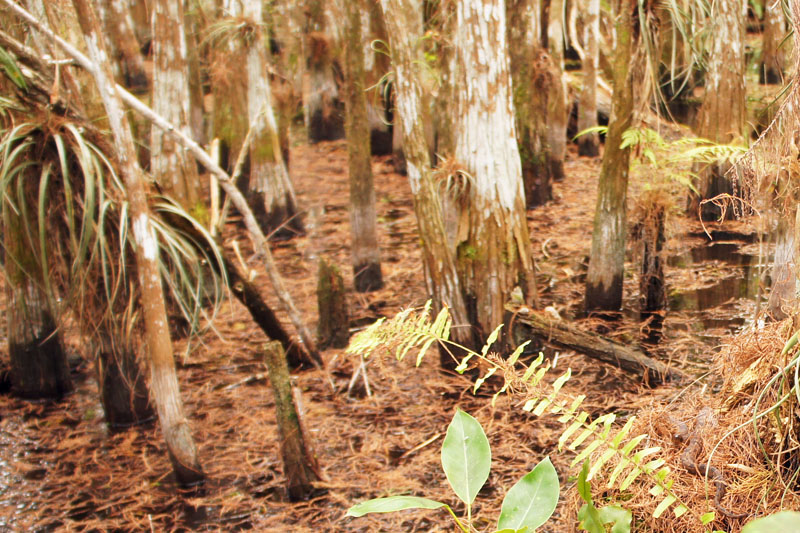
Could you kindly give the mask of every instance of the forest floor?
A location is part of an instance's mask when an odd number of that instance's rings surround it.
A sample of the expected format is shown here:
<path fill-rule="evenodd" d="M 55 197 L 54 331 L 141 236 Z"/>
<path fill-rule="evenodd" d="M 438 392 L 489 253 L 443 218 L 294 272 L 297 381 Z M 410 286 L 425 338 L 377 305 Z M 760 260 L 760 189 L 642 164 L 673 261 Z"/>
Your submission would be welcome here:
<path fill-rule="evenodd" d="M 575 512 L 563 504 L 576 471 L 569 466 L 574 454 L 555 451 L 562 428 L 554 417 L 537 418 L 521 410 L 518 398 L 503 395 L 493 407 L 487 397 L 471 395 L 471 379 L 442 371 L 434 352 L 416 369 L 411 361 L 376 354 L 366 365 L 372 396 L 349 397 L 346 390 L 357 361 L 338 349 L 323 353 L 336 385 L 335 393 L 317 370 L 302 371 L 295 376 L 302 399 L 305 426 L 325 479 L 316 498 L 295 504 L 285 500 L 272 395 L 259 351 L 266 338 L 237 301 L 230 299 L 219 310 L 212 330 L 191 342 L 175 341 L 183 398 L 208 481 L 203 488 L 187 493 L 177 492 L 158 426 L 146 426 L 110 434 L 104 423 L 93 373 L 79 337 L 66 337 L 75 365 L 76 392 L 59 403 L 35 404 L 0 395 L 0 531 L 52 531 L 454 531 L 449 518 L 443 511 L 412 511 L 354 519 L 344 516 L 349 506 L 369 498 L 400 493 L 424 496 L 456 505 L 439 464 L 441 442 L 456 405 L 476 417 L 484 427 L 493 449 L 493 470 L 473 509 L 476 529 L 493 532 L 504 493 L 548 453 L 562 481 L 562 502 L 542 531 L 575 532 Z M 316 326 L 316 259 L 322 255 L 338 264 L 345 274 L 353 329 L 426 301 L 415 218 L 408 184 L 386 157 L 374 158 L 379 233 L 385 288 L 368 294 L 353 293 L 349 261 L 347 156 L 344 141 L 294 146 L 291 155 L 291 172 L 309 233 L 272 246 L 281 274 L 309 326 Z M 707 238 L 701 225 L 682 215 L 682 193 L 671 187 L 675 207 L 669 212 L 666 273 L 671 306 L 655 356 L 700 378 L 689 391 L 718 388 L 719 380 L 707 373 L 720 344 L 753 318 L 756 308 L 751 289 L 760 285 L 765 248 L 760 249 L 751 221 L 708 225 L 716 240 Z M 596 322 L 581 316 L 583 282 L 590 245 L 600 161 L 569 154 L 565 181 L 555 184 L 553 202 L 528 213 L 541 303 L 589 330 Z M 688 390 L 671 385 L 649 388 L 636 377 L 571 351 L 545 352 L 557 369 L 574 371 L 566 390 L 589 395 L 584 405 L 591 413 L 632 413 L 641 408 L 667 405 Z M 637 254 L 631 249 L 625 283 L 625 314 L 610 335 L 627 344 L 639 343 Z M 256 282 L 274 309 L 280 310 L 265 274 L 257 270 Z M 632 213 L 647 172 L 635 172 L 629 201 Z M 230 233 L 245 251 L 250 249 L 245 232 L 232 227 Z"/>

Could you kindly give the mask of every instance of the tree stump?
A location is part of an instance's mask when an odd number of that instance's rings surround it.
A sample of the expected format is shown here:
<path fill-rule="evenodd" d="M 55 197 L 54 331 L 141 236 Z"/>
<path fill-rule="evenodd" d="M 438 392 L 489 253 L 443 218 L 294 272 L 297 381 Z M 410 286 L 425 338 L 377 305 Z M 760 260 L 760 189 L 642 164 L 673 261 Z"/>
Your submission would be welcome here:
<path fill-rule="evenodd" d="M 321 479 L 316 458 L 307 443 L 300 418 L 294 400 L 288 367 L 282 346 L 279 341 L 272 341 L 264 345 L 263 351 L 275 400 L 281 457 L 289 499 L 293 501 L 308 499 L 314 491 L 314 482 Z"/>
<path fill-rule="evenodd" d="M 349 341 L 349 318 L 342 275 L 338 267 L 321 258 L 319 262 L 317 294 L 319 318 L 318 335 L 318 343 L 320 350 L 328 347 L 345 348 Z"/>

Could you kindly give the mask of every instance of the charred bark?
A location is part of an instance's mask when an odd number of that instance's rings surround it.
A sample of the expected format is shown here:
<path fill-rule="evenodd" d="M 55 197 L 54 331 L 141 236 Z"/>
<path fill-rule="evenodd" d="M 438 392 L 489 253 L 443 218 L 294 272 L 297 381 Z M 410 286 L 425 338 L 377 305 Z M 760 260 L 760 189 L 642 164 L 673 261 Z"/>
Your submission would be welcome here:
<path fill-rule="evenodd" d="M 138 363 L 132 347 L 122 345 L 111 337 L 110 331 L 98 331 L 96 362 L 97 379 L 106 422 L 112 430 L 121 429 L 150 422 L 155 419 L 155 413 L 151 404 L 144 374 Z"/>

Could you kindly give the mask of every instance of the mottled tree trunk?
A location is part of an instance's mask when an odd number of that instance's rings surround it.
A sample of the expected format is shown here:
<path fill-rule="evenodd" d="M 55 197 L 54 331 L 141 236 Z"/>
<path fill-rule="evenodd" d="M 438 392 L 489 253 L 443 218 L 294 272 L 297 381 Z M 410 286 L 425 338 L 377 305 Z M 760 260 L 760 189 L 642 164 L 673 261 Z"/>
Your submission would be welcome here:
<path fill-rule="evenodd" d="M 617 0 L 616 34 L 617 38 L 613 64 L 613 87 L 612 110 L 599 179 L 597 200 L 594 220 L 590 261 L 586 279 L 585 310 L 619 310 L 622 302 L 626 232 L 626 211 L 630 148 L 621 148 L 622 134 L 631 126 L 633 109 L 633 84 L 631 66 L 634 43 L 636 0 Z"/>
<path fill-rule="evenodd" d="M 647 314 L 666 309 L 667 300 L 666 287 L 663 266 L 662 250 L 665 242 L 665 220 L 668 207 L 664 191 L 652 190 L 644 192 L 639 200 L 642 219 L 638 221 L 638 232 L 641 243 L 641 257 L 640 286 L 640 312 Z"/>
<path fill-rule="evenodd" d="M 159 250 L 149 213 L 144 175 L 136 161 L 135 148 L 129 125 L 115 87 L 106 49 L 95 12 L 88 0 L 73 0 L 90 57 L 96 66 L 93 74 L 111 125 L 121 174 L 127 189 L 133 238 L 136 244 L 136 260 L 140 290 L 140 304 L 142 308 L 149 359 L 151 393 L 157 408 L 168 451 L 178 482 L 185 485 L 201 482 L 204 477 L 190 429 L 183 411 L 169 331 L 158 263 Z"/>
<path fill-rule="evenodd" d="M 526 217 L 520 157 L 516 141 L 506 31 L 505 4 L 500 0 L 462 0 L 457 3 L 456 50 L 458 96 L 456 159 L 470 174 L 469 203 L 466 229 L 459 232 L 467 237 L 458 244 L 458 266 L 474 318 L 472 323 L 483 337 L 503 322 L 504 307 L 513 289 L 520 286 L 527 301 L 534 287 L 533 268 Z"/>
<path fill-rule="evenodd" d="M 274 397 L 282 463 L 288 494 L 291 501 L 299 501 L 308 499 L 314 491 L 314 482 L 321 480 L 316 457 L 310 449 L 303 429 L 301 417 L 294 399 L 291 380 L 281 344 L 277 340 L 264 345 L 264 356 Z"/>
<path fill-rule="evenodd" d="M 134 32 L 133 22 L 129 8 L 129 3 L 122 0 L 101 0 L 96 4 L 101 12 L 104 29 L 118 70 L 117 75 L 123 85 L 133 90 L 140 91 L 146 91 L 149 83 L 139 42 Z M 178 5 L 183 2 L 173 2 Z"/>
<path fill-rule="evenodd" d="M 350 193 L 351 249 L 355 289 L 361 293 L 376 290 L 383 286 L 379 251 L 376 229 L 375 194 L 371 164 L 370 129 L 367 117 L 367 103 L 364 82 L 364 52 L 362 42 L 361 13 L 359 2 L 352 0 L 345 2 L 346 15 L 345 34 L 345 95 L 346 116 L 345 127 L 347 135 Z"/>
<path fill-rule="evenodd" d="M 266 44 L 262 28 L 262 2 L 258 0 L 247 0 L 244 4 L 244 16 L 252 26 L 252 30 L 244 44 L 246 51 L 247 106 L 252 138 L 250 149 L 250 176 L 247 196 L 249 204 L 264 232 L 276 239 L 286 239 L 303 233 L 303 224 L 298 214 L 295 193 L 283 159 L 277 123 L 273 109 L 271 88 L 267 71 Z"/>
<path fill-rule="evenodd" d="M 697 132 L 699 136 L 718 143 L 743 143 L 746 116 L 745 97 L 744 21 L 746 12 L 746 4 L 741 0 L 717 0 L 712 4 L 711 23 L 712 44 L 708 62 L 704 97 Z M 722 194 L 732 195 L 734 191 L 729 178 L 724 175 L 731 166 L 725 162 L 710 165 L 700 173 L 700 200 L 710 199 Z M 716 219 L 722 214 L 721 208 L 711 202 L 702 205 L 701 216 L 705 219 Z M 690 201 L 690 208 L 693 213 L 697 212 L 695 203 Z M 726 216 L 730 217 L 736 209 L 726 209 Z"/>
<path fill-rule="evenodd" d="M 557 77 L 550 89 L 547 102 L 547 140 L 548 152 L 547 163 L 552 179 L 558 182 L 564 178 L 564 160 L 566 152 L 567 119 L 566 84 L 563 76 L 564 66 L 564 32 L 563 15 L 565 0 L 550 0 L 547 29 L 547 41 L 548 49 Z"/>
<path fill-rule="evenodd" d="M 395 69 L 396 111 L 395 123 L 399 124 L 403 139 L 403 147 L 423 251 L 423 256 L 428 292 L 436 306 L 448 305 L 454 320 L 453 340 L 469 346 L 474 345 L 474 337 L 470 328 L 454 257 L 447 240 L 436 184 L 433 180 L 430 157 L 426 140 L 424 127 L 427 117 L 419 71 L 421 59 L 420 40 L 422 33 L 422 17 L 419 5 L 412 0 L 381 0 Z"/>
<path fill-rule="evenodd" d="M 391 124 L 391 91 L 387 89 L 387 83 L 383 78 L 391 69 L 391 59 L 385 52 L 373 50 L 373 41 L 380 42 L 388 42 L 385 25 L 380 7 L 380 2 L 369 0 L 367 4 L 367 25 L 362 21 L 362 40 L 365 50 L 364 62 L 365 66 L 365 88 L 370 88 L 370 95 L 367 101 L 367 113 L 370 126 L 371 154 L 376 155 L 392 155 L 392 146 L 393 128 Z"/>
<path fill-rule="evenodd" d="M 183 2 L 170 0 L 153 0 L 153 27 L 154 35 L 153 50 L 154 64 L 153 87 L 153 110 L 187 134 L 191 136 L 191 116 L 188 72 L 187 65 Z M 171 136 L 152 125 L 151 130 L 151 173 L 166 195 L 170 196 L 189 213 L 196 215 L 205 210 L 201 208 L 198 192 L 198 177 L 196 163 Z"/>
<path fill-rule="evenodd" d="M 787 26 L 781 0 L 765 0 L 763 21 L 764 25 L 762 37 L 763 44 L 761 62 L 759 70 L 760 84 L 782 84 L 786 52 L 786 46 L 780 46 L 787 34 Z"/>
<path fill-rule="evenodd" d="M 578 106 L 578 121 L 577 128 L 579 132 L 597 126 L 597 74 L 599 58 L 599 16 L 600 4 L 599 0 L 589 0 L 583 5 L 584 33 L 582 68 L 583 77 Z M 583 134 L 578 140 L 578 149 L 579 155 L 593 157 L 599 155 L 599 137 L 597 133 Z"/>
<path fill-rule="evenodd" d="M 349 315 L 343 279 L 339 268 L 322 257 L 319 261 L 317 289 L 318 317 L 318 334 L 317 341 L 320 349 L 325 349 L 329 347 L 340 348 L 346 348 L 349 340 Z"/>
<path fill-rule="evenodd" d="M 548 54 L 541 45 L 541 6 L 539 0 L 508 0 L 506 6 L 508 21 L 507 41 L 514 44 L 509 47 L 518 148 L 520 154 L 526 206 L 532 208 L 542 205 L 552 198 L 552 175 L 549 163 L 551 156 L 548 141 L 547 109 L 549 99 L 560 91 L 554 86 L 560 82 L 559 74 Z"/>
<path fill-rule="evenodd" d="M 189 123 L 193 139 L 201 144 L 207 143 L 206 124 L 205 119 L 202 62 L 200 48 L 201 33 L 200 18 L 195 11 L 191 11 L 184 14 L 184 30 L 187 46 L 187 62 L 190 100 L 189 105 L 190 114 Z"/>

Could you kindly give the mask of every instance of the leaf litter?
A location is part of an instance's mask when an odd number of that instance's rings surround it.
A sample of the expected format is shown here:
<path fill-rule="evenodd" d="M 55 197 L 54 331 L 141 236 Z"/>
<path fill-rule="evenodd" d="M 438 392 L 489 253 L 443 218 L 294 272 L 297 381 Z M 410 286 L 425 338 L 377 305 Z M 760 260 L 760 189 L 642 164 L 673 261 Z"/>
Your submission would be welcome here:
<path fill-rule="evenodd" d="M 76 335 L 66 335 L 78 381 L 77 390 L 58 404 L 31 404 L 0 394 L 0 529 L 35 531 L 450 531 L 448 516 L 438 511 L 414 511 L 346 519 L 348 507 L 369 498 L 398 494 L 424 496 L 451 504 L 457 513 L 464 510 L 454 501 L 438 462 L 443 433 L 457 405 L 478 419 L 485 429 L 494 454 L 491 476 L 474 503 L 475 526 L 482 531 L 493 530 L 506 491 L 549 452 L 564 487 L 571 486 L 568 454 L 553 454 L 562 427 L 552 418 L 538 419 L 520 410 L 514 397 L 502 397 L 493 408 L 486 397 L 472 395 L 470 379 L 439 370 L 437 358 L 429 355 L 420 368 L 379 357 L 365 365 L 372 396 L 349 397 L 345 391 L 359 362 L 334 349 L 324 352 L 339 392 L 334 395 L 316 370 L 304 370 L 293 377 L 301 393 L 304 422 L 325 478 L 312 500 L 294 503 L 285 500 L 272 398 L 258 350 L 266 340 L 237 301 L 229 300 L 218 315 L 216 330 L 191 343 L 176 339 L 182 396 L 208 481 L 195 491 L 177 492 L 159 427 L 150 425 L 110 434 L 104 423 L 92 369 Z M 639 425 L 664 446 L 667 462 L 679 471 L 679 446 L 669 441 L 663 414 L 687 418 L 699 403 L 720 402 L 722 395 L 710 396 L 707 391 L 728 387 L 754 341 L 765 358 L 780 344 L 755 335 L 733 338 L 739 327 L 721 327 L 718 336 L 702 337 L 692 326 L 699 317 L 715 313 L 713 309 L 667 312 L 663 339 L 653 354 L 701 377 L 688 391 L 669 386 L 651 390 L 619 370 L 572 352 L 545 352 L 559 368 L 572 367 L 573 377 L 564 388 L 589 395 L 584 407 L 594 414 L 639 412 Z M 299 309 L 310 326 L 316 324 L 316 260 L 321 254 L 341 266 L 350 289 L 347 160 L 345 143 L 341 141 L 293 146 L 290 169 L 309 228 L 308 235 L 273 244 L 274 256 Z M 590 331 L 603 322 L 582 316 L 582 285 L 588 259 L 599 160 L 577 157 L 572 151 L 566 164 L 567 179 L 554 185 L 555 201 L 528 213 L 541 303 Z M 353 328 L 363 327 L 381 316 L 424 303 L 426 297 L 413 207 L 406 179 L 395 173 L 389 158 L 374 158 L 378 222 L 385 288 L 368 294 L 348 293 Z M 765 475 L 751 446 L 738 437 L 719 449 L 715 457 L 745 464 L 754 473 L 748 477 L 732 474 L 729 508 L 752 504 L 753 480 Z M 624 342 L 638 343 L 642 332 L 635 312 L 638 281 L 635 273 L 625 279 L 626 309 L 615 328 L 604 333 Z M 670 217 L 667 255 L 675 255 L 708 242 L 685 235 L 700 235 L 700 225 L 677 213 Z M 667 268 L 668 284 L 691 290 L 691 280 L 713 281 L 722 275 L 700 262 L 687 269 Z M 542 531 L 575 531 L 575 491 L 562 491 L 562 503 Z M 678 484 L 699 506 L 706 493 L 702 479 L 684 475 Z M 642 521 L 653 512 L 644 485 L 635 499 L 623 503 Z M 701 531 L 675 518 L 646 523 L 651 531 Z M 247 237 L 232 215 L 225 237 L 228 244 L 236 238 L 249 264 Z M 725 429 L 743 418 L 724 414 L 704 441 L 713 444 Z M 265 276 L 260 271 L 254 281 L 274 310 L 281 311 Z M 717 350 L 721 339 L 742 345 L 739 352 Z M 762 375 L 736 393 L 750 398 Z M 732 223 L 741 234 L 752 230 L 747 221 Z M 625 271 L 637 271 L 630 257 Z M 736 315 L 752 311 L 746 302 Z M 5 292 L 0 290 L 0 306 L 5 307 Z"/>

